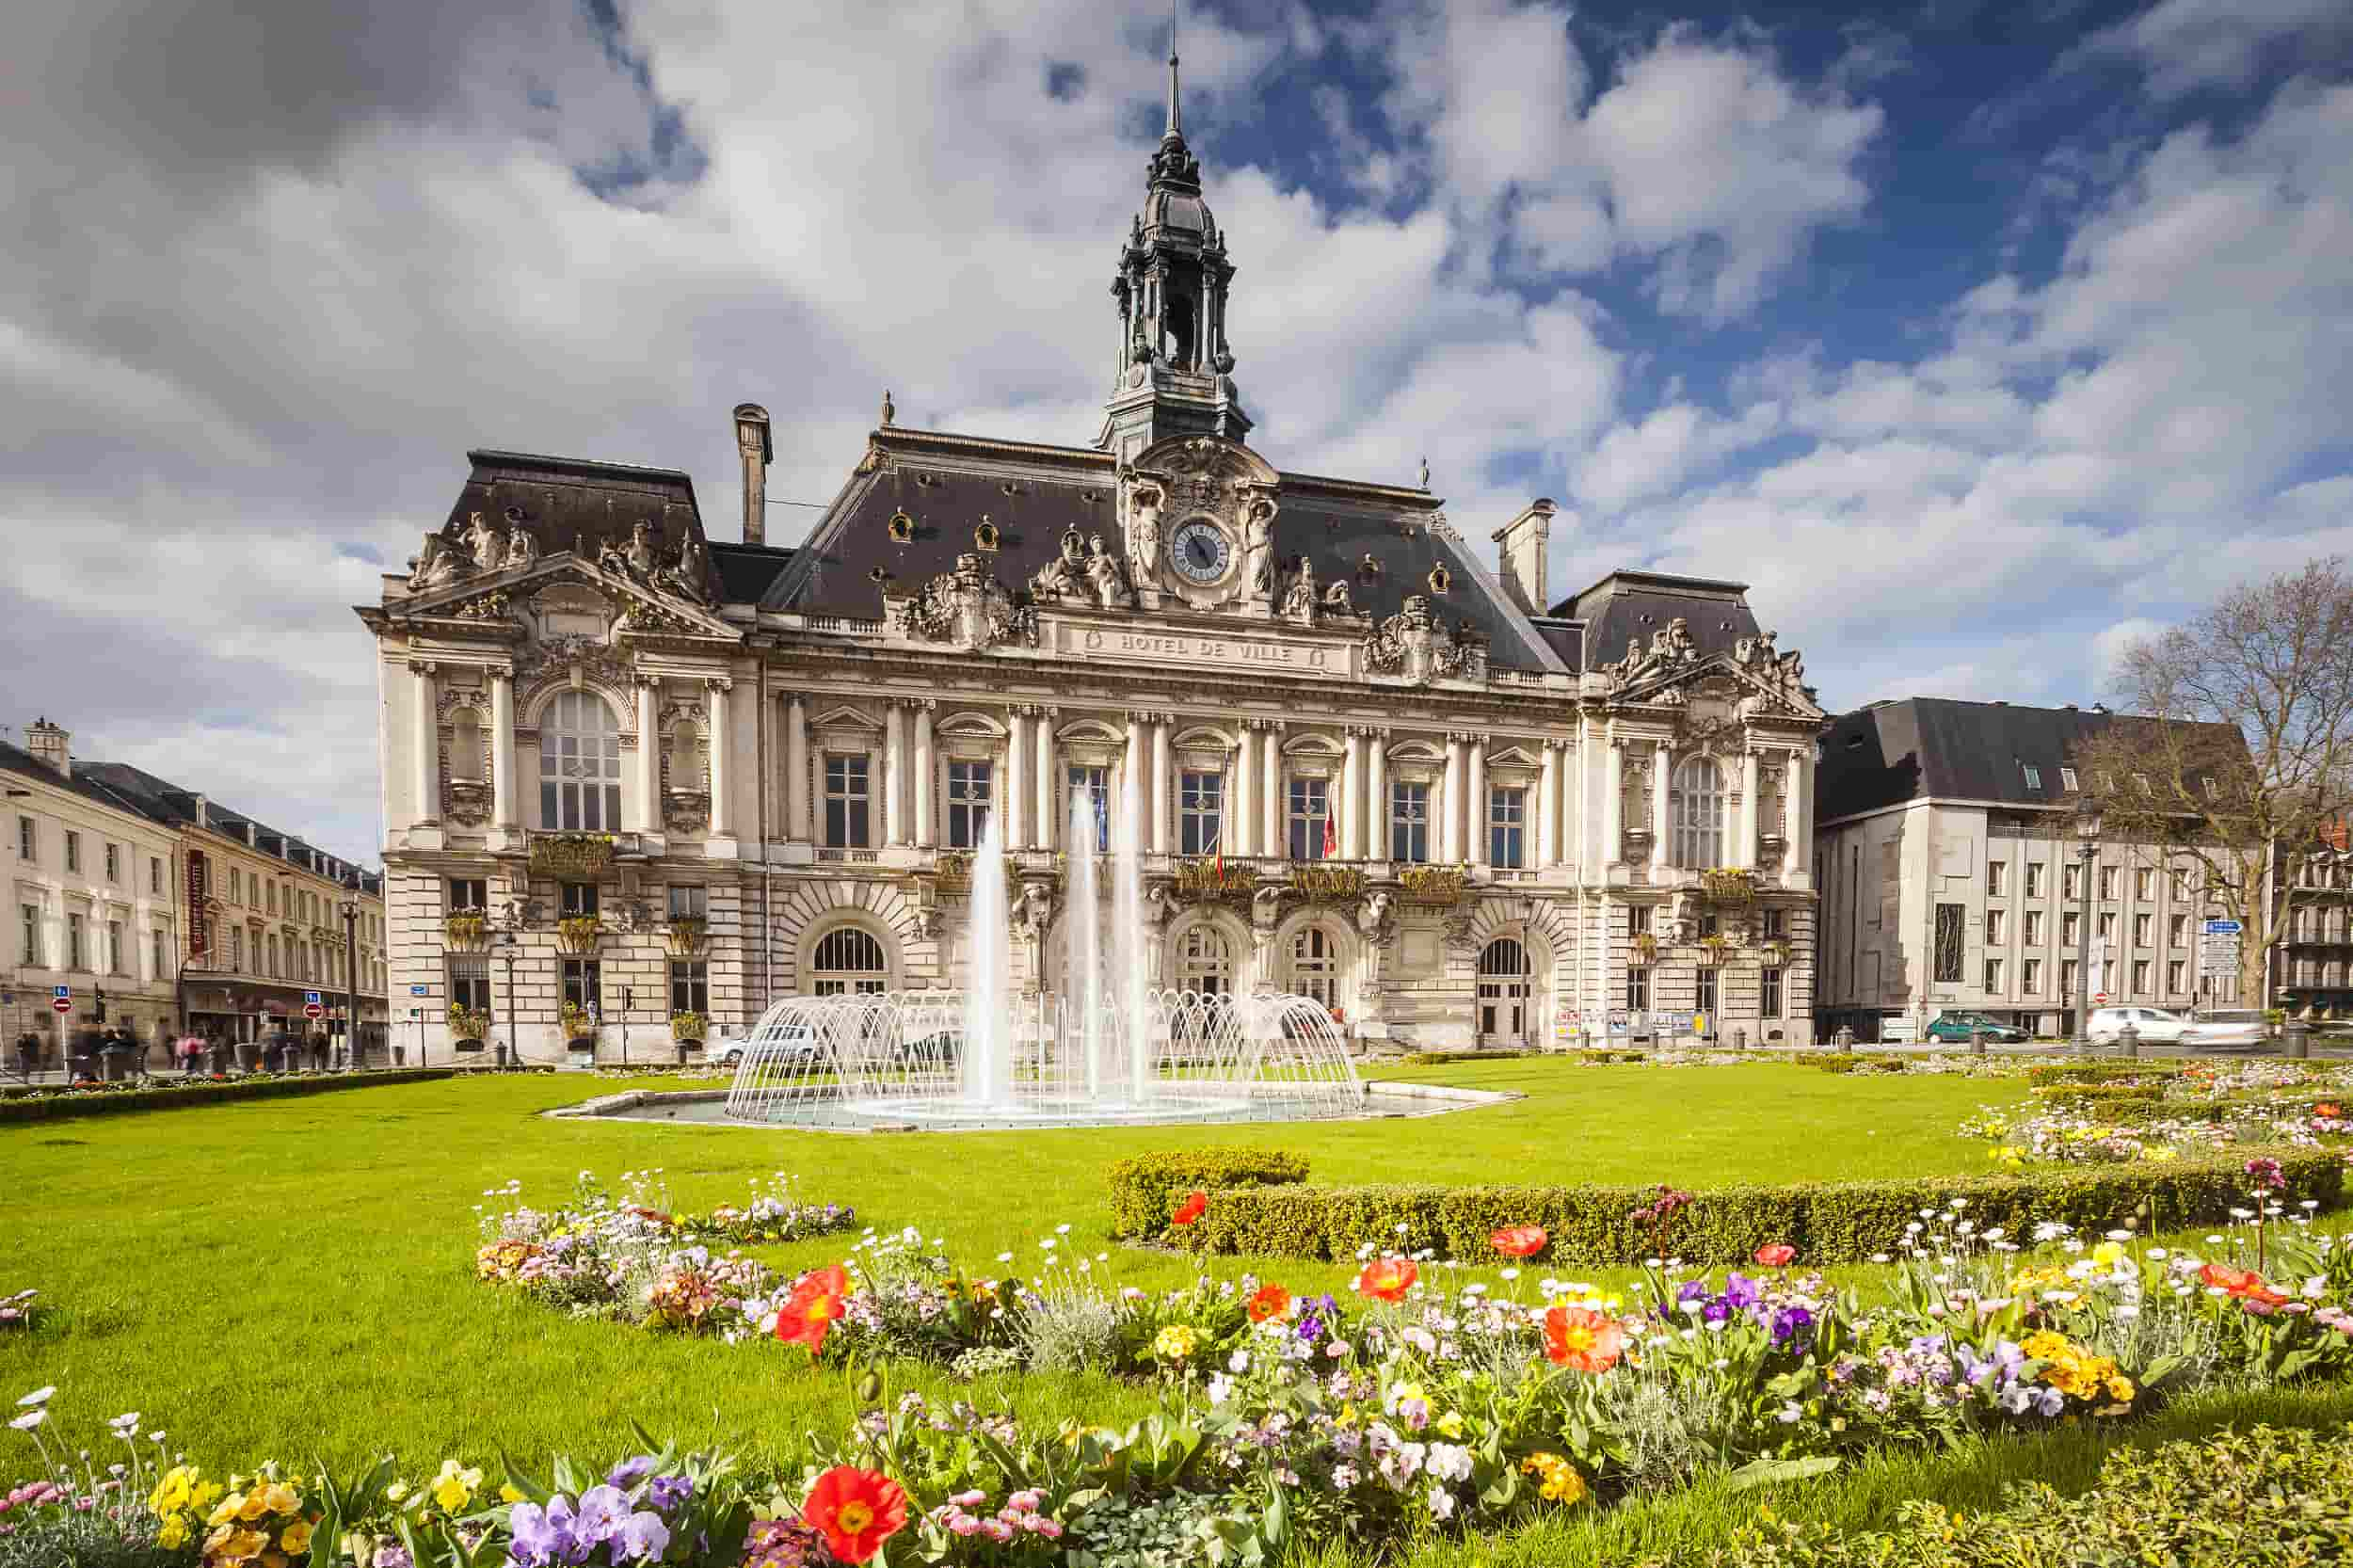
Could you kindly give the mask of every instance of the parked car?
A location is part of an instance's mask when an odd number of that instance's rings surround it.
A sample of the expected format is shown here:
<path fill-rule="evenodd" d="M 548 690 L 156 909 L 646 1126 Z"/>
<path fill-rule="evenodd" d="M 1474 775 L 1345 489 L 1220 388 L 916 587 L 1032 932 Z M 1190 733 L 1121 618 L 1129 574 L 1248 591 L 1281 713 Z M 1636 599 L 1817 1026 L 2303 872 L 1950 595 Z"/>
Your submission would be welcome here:
<path fill-rule="evenodd" d="M 1928 1025 L 1925 1038 L 1946 1043 L 1967 1043 L 1976 1032 L 1982 1029 L 1989 1043 L 2015 1044 L 2026 1042 L 2030 1037 L 2028 1032 L 2014 1025 L 1998 1022 L 1981 1013 L 1966 1011 L 1946 1011 Z"/>
<path fill-rule="evenodd" d="M 2115 1044 L 2120 1038 L 2124 1026 L 2129 1020 L 2141 1043 L 2181 1043 L 2188 1020 L 2181 1015 L 2161 1009 L 2143 1007 L 2107 1007 L 2095 1010 L 2090 1016 L 2087 1029 L 2087 1037 L 2095 1044 Z"/>
<path fill-rule="evenodd" d="M 2178 1037 L 2183 1045 L 2196 1049 L 2249 1048 L 2268 1044 L 2269 1026 L 2264 1013 L 2256 1010 L 2225 1010 L 2201 1013 L 2187 1022 Z"/>
<path fill-rule="evenodd" d="M 772 1059 L 779 1065 L 798 1065 L 820 1056 L 824 1048 L 813 1031 L 804 1028 L 795 1028 L 787 1032 L 778 1041 Z M 740 1067 L 752 1044 L 744 1038 L 724 1042 L 709 1059 L 716 1065 L 731 1069 Z"/>
<path fill-rule="evenodd" d="M 906 1059 L 909 1066 L 920 1069 L 944 1069 L 955 1066 L 960 1056 L 961 1032 L 942 1030 L 907 1042 L 905 1048 Z"/>

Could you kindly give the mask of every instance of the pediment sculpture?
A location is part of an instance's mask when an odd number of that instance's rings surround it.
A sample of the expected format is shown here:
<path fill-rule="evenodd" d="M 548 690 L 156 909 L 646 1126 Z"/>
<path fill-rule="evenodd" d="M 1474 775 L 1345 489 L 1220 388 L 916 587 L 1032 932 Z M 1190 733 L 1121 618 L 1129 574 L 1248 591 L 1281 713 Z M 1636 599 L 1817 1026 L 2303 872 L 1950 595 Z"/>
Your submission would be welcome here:
<path fill-rule="evenodd" d="M 1733 664 L 1784 699 L 1801 706 L 1812 706 L 1803 680 L 1804 668 L 1801 654 L 1796 648 L 1784 653 L 1776 648 L 1776 633 L 1769 629 L 1753 638 L 1742 638 L 1736 643 L 1733 652 Z"/>
<path fill-rule="evenodd" d="M 1089 538 L 1085 575 L 1098 608 L 1133 608 L 1135 597 L 1126 569 L 1119 558 L 1107 550 L 1103 536 L 1096 534 Z"/>
<path fill-rule="evenodd" d="M 1083 601 L 1088 595 L 1087 562 L 1084 537 L 1077 528 L 1070 528 L 1062 535 L 1057 556 L 1032 577 L 1029 585 L 1030 597 L 1039 604 Z"/>
<path fill-rule="evenodd" d="M 1025 599 L 1018 600 L 996 581 L 979 553 L 959 554 L 954 569 L 933 578 L 897 606 L 903 633 L 916 640 L 953 643 L 975 650 L 1008 642 L 1035 647 L 1038 633 L 1035 605 Z"/>
<path fill-rule="evenodd" d="M 1400 611 L 1380 622 L 1365 640 L 1366 666 L 1372 673 L 1401 676 L 1417 685 L 1441 679 L 1485 680 L 1487 648 L 1485 638 L 1467 626 L 1453 631 L 1433 609 L 1428 595 L 1408 596 Z"/>

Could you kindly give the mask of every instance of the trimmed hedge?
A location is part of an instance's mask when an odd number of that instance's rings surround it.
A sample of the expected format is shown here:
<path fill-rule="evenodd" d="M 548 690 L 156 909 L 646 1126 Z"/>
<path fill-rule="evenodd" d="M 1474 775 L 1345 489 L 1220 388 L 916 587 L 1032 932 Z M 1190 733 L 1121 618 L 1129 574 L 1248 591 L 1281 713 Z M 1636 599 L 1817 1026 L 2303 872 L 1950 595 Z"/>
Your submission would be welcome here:
<path fill-rule="evenodd" d="M 2093 1233 L 2139 1220 L 2143 1231 L 2221 1221 L 2248 1200 L 2247 1160 L 2265 1155 L 2279 1160 L 2294 1195 L 2334 1208 L 2342 1197 L 2346 1166 L 2339 1151 L 2247 1146 L 2207 1160 L 2073 1167 L 2054 1172 L 1723 1188 L 1699 1193 L 1657 1233 L 1628 1217 L 1657 1197 L 1655 1186 L 1305 1186 L 1260 1172 L 1249 1186 L 1224 1186 L 1206 1178 L 1222 1151 L 1144 1157 L 1200 1174 L 1181 1182 L 1146 1177 L 1123 1160 L 1112 1171 L 1115 1229 L 1126 1236 L 1161 1236 L 1177 1187 L 1209 1190 L 1207 1212 L 1179 1236 L 1188 1248 L 1213 1253 L 1347 1260 L 1365 1245 L 1474 1260 L 1492 1257 L 1491 1235 L 1504 1226 L 1535 1224 L 1547 1229 L 1551 1261 L 1598 1267 L 1631 1267 L 1664 1252 L 1695 1263 L 1743 1262 L 1764 1244 L 1788 1243 L 1807 1264 L 1854 1263 L 1895 1248 L 1918 1212 L 1963 1197 L 1975 1224 L 2022 1236 L 2045 1220 Z"/>
<path fill-rule="evenodd" d="M 1155 1239 L 1173 1230 L 1168 1222 L 1183 1193 L 1194 1191 L 1236 1191 L 1272 1184 L 1304 1183 L 1309 1167 L 1305 1157 L 1281 1150 L 1232 1147 L 1157 1152 L 1122 1159 L 1109 1167 L 1115 1234 Z"/>
<path fill-rule="evenodd" d="M 2166 1093 L 2164 1085 L 2155 1083 L 2101 1084 L 2061 1083 L 2035 1088 L 2030 1091 L 2036 1104 L 2057 1110 L 2078 1112 L 2098 1120 L 2116 1119 L 2102 1112 L 2112 1107 L 2131 1115 L 2151 1105 L 2164 1103 Z"/>
<path fill-rule="evenodd" d="M 2121 1058 L 2098 1060 L 2038 1063 L 2029 1067 L 2025 1076 L 2029 1084 L 2036 1087 L 2064 1085 L 2124 1085 L 2155 1079 L 2169 1079 L 2179 1075 L 2178 1065 Z"/>
<path fill-rule="evenodd" d="M 1437 1065 L 1461 1063 L 1517 1059 L 1542 1054 L 1534 1051 L 1513 1049 L 1475 1050 L 1441 1050 L 1411 1052 L 1398 1059 L 1404 1065 Z"/>
<path fill-rule="evenodd" d="M 1870 1071 L 1901 1071 L 1904 1060 L 1890 1053 L 1872 1053 L 1830 1051 L 1801 1053 L 1791 1057 L 1791 1061 L 1818 1070 L 1838 1074 Z"/>
<path fill-rule="evenodd" d="M 226 1102 L 283 1097 L 370 1086 L 439 1080 L 464 1076 L 459 1068 L 413 1068 L 399 1070 L 230 1080 L 216 1083 L 201 1080 L 178 1087 L 63 1093 L 50 1098 L 22 1097 L 0 1101 L 0 1125 L 66 1119 L 121 1112 L 187 1108 Z"/>

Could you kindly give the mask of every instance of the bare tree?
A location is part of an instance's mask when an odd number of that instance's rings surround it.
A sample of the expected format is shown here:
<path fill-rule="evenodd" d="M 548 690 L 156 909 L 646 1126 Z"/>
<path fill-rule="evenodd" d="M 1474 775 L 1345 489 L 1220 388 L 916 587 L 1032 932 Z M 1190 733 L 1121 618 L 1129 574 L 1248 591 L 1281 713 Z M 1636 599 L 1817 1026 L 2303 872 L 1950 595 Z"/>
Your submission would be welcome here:
<path fill-rule="evenodd" d="M 2112 682 L 2121 715 L 2077 748 L 2076 763 L 2083 787 L 2104 812 L 2103 839 L 2137 844 L 2169 866 L 2195 873 L 2207 909 L 2242 922 L 2241 996 L 2262 999 L 2266 958 L 2287 932 L 2297 865 L 2338 834 L 2353 797 L 2353 584 L 2342 558 L 2328 556 L 2293 572 L 2233 586 L 2194 619 L 2127 647 Z M 2284 872 L 2273 886 L 2275 853 Z"/>

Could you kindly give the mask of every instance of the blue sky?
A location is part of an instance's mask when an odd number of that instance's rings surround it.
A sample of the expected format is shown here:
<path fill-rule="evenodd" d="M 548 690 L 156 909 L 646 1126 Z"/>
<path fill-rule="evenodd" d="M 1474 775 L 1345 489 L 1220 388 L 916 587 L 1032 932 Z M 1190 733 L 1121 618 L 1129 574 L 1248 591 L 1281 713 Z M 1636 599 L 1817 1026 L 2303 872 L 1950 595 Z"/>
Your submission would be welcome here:
<path fill-rule="evenodd" d="M 1478 541 L 1537 493 L 1561 502 L 1550 570 L 1561 594 L 1621 564 L 1740 579 L 1834 708 L 1901 694 L 2090 701 L 2114 648 L 2195 607 L 2222 582 L 2345 548 L 2353 520 L 2353 10 L 2339 0 L 2158 0 L 2154 5 L 1580 8 L 1486 0 L 1190 6 L 1183 27 L 1186 123 L 1238 266 L 1230 332 L 1259 448 L 1284 468 L 1408 482 L 1424 453 L 1456 524 Z M 1165 12 L 1072 0 L 777 6 L 763 0 L 92 0 L 41 11 L 12 39 L 20 89 L 0 98 L 9 246 L 0 248 L 0 531 L 15 568 L 0 584 L 1 721 L 60 718 L 85 756 L 136 760 L 365 859 L 375 840 L 374 666 L 351 614 L 445 509 L 475 445 L 688 468 L 717 538 L 735 526 L 731 406 L 760 400 L 776 418 L 776 496 L 824 499 L 855 461 L 887 385 L 906 423 L 1080 444 L 1092 439 L 1113 344 L 1106 286 L 1161 120 Z M 773 532 L 790 541 L 810 514 L 779 506 Z"/>

